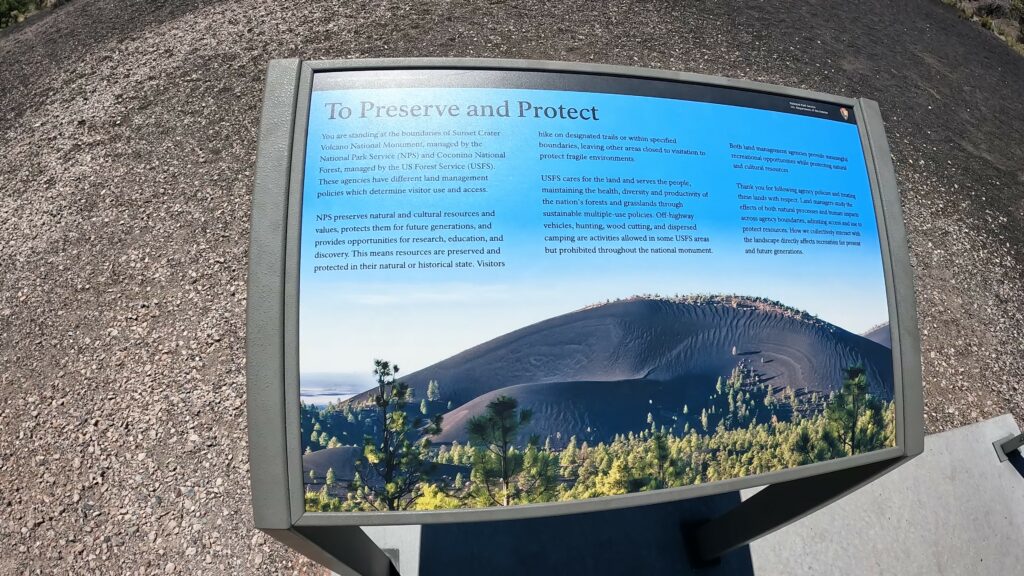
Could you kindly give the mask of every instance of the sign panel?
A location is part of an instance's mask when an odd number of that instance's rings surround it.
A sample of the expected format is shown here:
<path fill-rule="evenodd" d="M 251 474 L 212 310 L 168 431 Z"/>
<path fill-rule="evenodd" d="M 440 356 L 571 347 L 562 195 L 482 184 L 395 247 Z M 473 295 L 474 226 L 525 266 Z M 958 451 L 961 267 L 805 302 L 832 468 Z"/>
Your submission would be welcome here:
<path fill-rule="evenodd" d="M 532 71 L 436 70 L 317 71 L 309 95 L 302 177 L 298 264 L 298 360 L 304 505 L 307 512 L 387 512 L 509 507 L 670 490 L 842 459 L 896 446 L 896 399 L 883 248 L 857 111 L 853 106 L 701 84 Z"/>

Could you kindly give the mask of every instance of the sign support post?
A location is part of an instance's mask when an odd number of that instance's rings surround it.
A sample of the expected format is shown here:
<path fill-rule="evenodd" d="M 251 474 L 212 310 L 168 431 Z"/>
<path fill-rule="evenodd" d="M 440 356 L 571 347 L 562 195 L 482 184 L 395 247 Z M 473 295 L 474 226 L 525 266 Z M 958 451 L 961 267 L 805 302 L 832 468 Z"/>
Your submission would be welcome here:
<path fill-rule="evenodd" d="M 726 513 L 692 529 L 686 536 L 692 561 L 700 563 L 712 562 L 723 555 L 750 542 L 775 531 L 835 501 L 903 463 L 907 458 L 900 458 L 882 461 L 859 467 L 840 470 L 820 475 L 767 486 Z"/>
<path fill-rule="evenodd" d="M 1000 462 L 1008 461 L 1012 454 L 1017 450 L 1024 446 L 1024 434 L 1020 434 L 1015 436 L 1009 436 L 998 440 L 993 444 L 996 450 Z"/>

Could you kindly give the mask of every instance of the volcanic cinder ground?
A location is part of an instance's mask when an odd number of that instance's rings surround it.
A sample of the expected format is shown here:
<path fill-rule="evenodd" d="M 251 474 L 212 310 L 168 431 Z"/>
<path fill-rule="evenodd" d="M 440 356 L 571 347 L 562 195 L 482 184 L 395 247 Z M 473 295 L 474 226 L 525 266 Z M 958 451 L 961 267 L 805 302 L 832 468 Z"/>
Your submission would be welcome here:
<path fill-rule="evenodd" d="M 879 100 L 887 126 L 905 211 L 920 314 L 928 430 L 937 432 L 1010 411 L 1024 422 L 1024 272 L 1024 60 L 995 37 L 936 0 L 689 2 L 650 1 L 592 2 L 337 1 L 333 2 L 76 0 L 0 34 L 0 574 L 197 574 L 316 573 L 319 569 L 253 530 L 248 491 L 244 401 L 244 317 L 248 213 L 263 76 L 268 59 L 437 56 L 536 58 L 646 66 L 742 78 Z"/>

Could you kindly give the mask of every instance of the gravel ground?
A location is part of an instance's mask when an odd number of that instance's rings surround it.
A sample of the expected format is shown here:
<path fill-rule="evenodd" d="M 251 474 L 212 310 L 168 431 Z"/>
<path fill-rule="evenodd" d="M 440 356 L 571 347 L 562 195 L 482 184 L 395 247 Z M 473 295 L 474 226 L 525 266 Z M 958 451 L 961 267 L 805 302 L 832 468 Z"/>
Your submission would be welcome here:
<path fill-rule="evenodd" d="M 916 276 L 923 344 L 927 427 L 933 433 L 1010 411 L 1024 423 L 1024 310 L 1019 305 L 1024 278 L 1024 60 L 988 32 L 958 18 L 955 10 L 932 0 L 843 2 L 685 2 L 626 0 L 597 12 L 595 2 L 370 2 L 144 1 L 79 0 L 0 34 L 0 550 L 0 574 L 315 573 L 318 569 L 252 529 L 248 490 L 244 402 L 244 323 L 247 222 L 263 76 L 267 59 L 278 57 L 476 56 L 536 58 L 646 66 L 729 76 L 878 99 L 885 116 L 900 183 Z"/>

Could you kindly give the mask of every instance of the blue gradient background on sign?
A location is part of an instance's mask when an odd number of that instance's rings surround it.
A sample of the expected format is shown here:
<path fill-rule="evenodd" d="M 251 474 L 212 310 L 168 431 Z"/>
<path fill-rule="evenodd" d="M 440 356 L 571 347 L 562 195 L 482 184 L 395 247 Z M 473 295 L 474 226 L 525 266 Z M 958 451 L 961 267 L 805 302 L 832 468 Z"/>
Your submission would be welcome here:
<path fill-rule="evenodd" d="M 515 329 L 598 302 L 640 294 L 732 293 L 773 298 L 856 333 L 889 320 L 875 211 L 856 125 L 805 116 L 716 104 L 647 97 L 561 91 L 457 88 L 313 91 L 306 152 L 300 263 L 300 372 L 346 375 L 369 385 L 373 358 L 387 358 L 411 372 Z M 549 255 L 544 252 L 545 221 L 574 221 L 541 217 L 544 210 L 623 210 L 619 208 L 542 206 L 541 186 L 584 186 L 541 182 L 540 174 L 567 176 L 629 176 L 690 181 L 690 190 L 710 193 L 707 199 L 631 197 L 638 200 L 682 201 L 700 227 L 698 234 L 712 237 L 712 255 Z M 356 213 L 454 209 L 498 212 L 489 235 L 503 235 L 501 268 L 366 271 L 313 273 L 313 266 L 329 262 L 313 259 L 318 212 Z M 496 170 L 433 172 L 454 175 L 488 173 L 487 193 L 316 198 L 323 133 L 500 130 L 499 138 L 460 138 L 482 142 L 486 147 L 457 150 L 506 152 L 507 159 L 494 161 Z M 853 210 L 862 214 L 861 247 L 744 244 L 736 182 L 856 193 Z M 706 157 L 631 152 L 637 162 L 540 161 L 537 134 L 541 131 L 675 137 L 674 147 L 706 150 Z M 729 142 L 847 156 L 847 172 L 785 164 L 788 174 L 733 169 Z M 357 118 L 360 101 L 388 104 L 458 104 L 463 115 L 455 118 Z M 520 99 L 542 106 L 598 107 L 599 121 L 518 118 L 516 104 Z M 469 104 L 499 104 L 509 100 L 512 118 L 471 118 L 464 115 Z M 744 249 L 752 247 L 801 248 L 804 255 L 769 256 L 744 254 Z M 329 120 L 327 102 L 341 102 L 355 109 L 350 120 Z M 362 251 L 402 248 L 451 247 L 455 245 L 390 245 L 363 246 Z M 411 218 L 402 223 L 440 223 L 448 220 Z M 401 257 L 380 260 L 351 259 L 346 262 L 401 262 Z M 588 195 L 592 199 L 631 199 L 623 196 Z M 456 183 L 416 183 L 420 186 L 460 186 Z M 665 219 L 646 223 L 690 223 Z M 327 247 L 331 251 L 349 251 L 350 247 Z M 330 151 L 322 155 L 342 155 L 348 151 Z M 380 149 L 376 153 L 396 152 L 401 149 Z M 412 142 L 420 138 L 389 138 Z"/>

